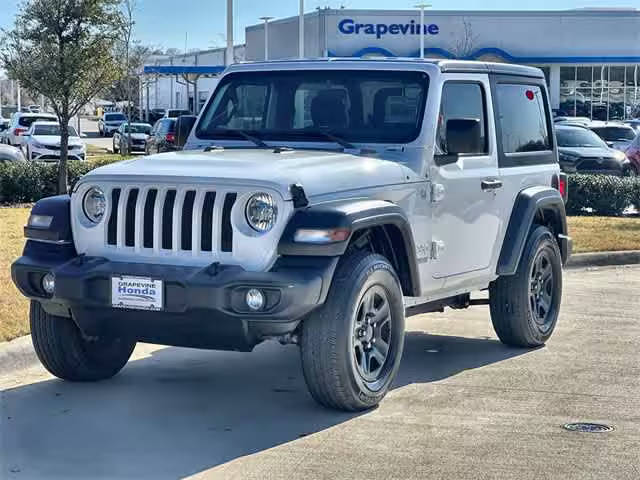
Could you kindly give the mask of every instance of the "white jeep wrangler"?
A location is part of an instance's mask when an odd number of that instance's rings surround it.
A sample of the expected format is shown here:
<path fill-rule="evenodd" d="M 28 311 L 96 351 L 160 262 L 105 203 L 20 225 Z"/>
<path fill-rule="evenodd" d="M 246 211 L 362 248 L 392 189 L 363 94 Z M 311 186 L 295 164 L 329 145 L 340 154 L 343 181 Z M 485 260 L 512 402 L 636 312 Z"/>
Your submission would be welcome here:
<path fill-rule="evenodd" d="M 561 176 L 543 72 L 535 68 L 474 62 L 401 60 L 338 60 L 334 59 L 233 65 L 224 74 L 198 120 L 181 126 L 192 129 L 184 150 L 104 166 L 82 177 L 69 196 L 50 197 L 37 202 L 25 230 L 27 240 L 23 256 L 12 265 L 13 281 L 31 301 L 31 331 L 36 352 L 47 370 L 61 378 L 80 382 L 111 377 L 126 364 L 137 341 L 202 348 L 248 351 L 267 338 L 300 345 L 304 376 L 313 397 L 324 406 L 353 411 L 370 408 L 382 400 L 398 371 L 403 350 L 405 315 L 488 303 L 495 330 L 503 343 L 521 347 L 541 346 L 554 331 L 561 303 L 562 267 L 571 252 L 564 209 L 565 179 Z M 470 299 L 470 292 L 488 289 L 488 300 Z"/>

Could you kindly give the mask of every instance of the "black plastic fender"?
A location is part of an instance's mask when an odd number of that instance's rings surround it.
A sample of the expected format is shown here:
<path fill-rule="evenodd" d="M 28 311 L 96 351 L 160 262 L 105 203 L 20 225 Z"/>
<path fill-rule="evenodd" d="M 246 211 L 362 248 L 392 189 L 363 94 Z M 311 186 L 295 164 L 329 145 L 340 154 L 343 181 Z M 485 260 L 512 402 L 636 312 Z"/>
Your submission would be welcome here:
<path fill-rule="evenodd" d="M 71 224 L 70 195 L 59 195 L 38 200 L 31 211 L 31 215 L 52 216 L 52 221 L 48 228 L 40 228 L 28 225 L 24 227 L 24 234 L 27 239 L 23 254 L 37 258 L 72 258 L 77 255 L 73 242 Z"/>
<path fill-rule="evenodd" d="M 414 240 L 409 220 L 402 208 L 391 202 L 381 200 L 351 199 L 315 205 L 297 210 L 289 221 L 279 242 L 278 253 L 282 256 L 326 256 L 337 257 L 343 255 L 346 251 L 354 234 L 361 230 L 378 226 L 394 226 L 400 231 L 406 252 L 413 294 L 417 297 L 420 293 L 420 280 Z M 300 229 L 349 229 L 350 235 L 344 240 L 325 244 L 299 243 L 294 240 L 295 232 Z"/>
<path fill-rule="evenodd" d="M 564 201 L 560 193 L 554 188 L 543 186 L 526 188 L 518 194 L 512 211 L 502 247 L 497 267 L 497 274 L 503 276 L 515 274 L 523 252 L 527 238 L 533 224 L 536 214 L 541 210 L 546 218 L 549 218 L 555 227 L 554 232 L 560 248 L 563 266 L 571 253 L 571 240 L 567 234 L 567 225 Z"/>

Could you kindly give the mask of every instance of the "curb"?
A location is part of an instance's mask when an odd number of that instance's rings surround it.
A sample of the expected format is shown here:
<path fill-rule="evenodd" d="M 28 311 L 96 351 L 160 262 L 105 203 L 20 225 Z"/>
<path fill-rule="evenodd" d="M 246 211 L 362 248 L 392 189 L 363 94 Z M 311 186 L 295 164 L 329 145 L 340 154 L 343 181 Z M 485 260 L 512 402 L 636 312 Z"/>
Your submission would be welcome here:
<path fill-rule="evenodd" d="M 575 254 L 571 256 L 565 268 L 573 269 L 588 267 L 629 265 L 640 264 L 640 250 L 634 250 L 630 251 L 618 251 L 600 252 Z"/>
<path fill-rule="evenodd" d="M 32 344 L 30 335 L 26 335 L 5 343 L 0 343 L 0 377 L 21 370 L 23 370 L 38 364 L 38 360 Z"/>

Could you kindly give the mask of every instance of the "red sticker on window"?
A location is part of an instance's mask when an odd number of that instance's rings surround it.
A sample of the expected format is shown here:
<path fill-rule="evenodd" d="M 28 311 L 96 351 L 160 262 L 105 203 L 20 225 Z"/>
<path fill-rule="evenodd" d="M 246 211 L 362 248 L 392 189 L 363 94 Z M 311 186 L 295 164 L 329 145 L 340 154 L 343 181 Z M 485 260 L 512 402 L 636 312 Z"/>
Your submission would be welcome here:
<path fill-rule="evenodd" d="M 527 90 L 526 93 L 526 97 L 530 100 L 534 100 L 535 96 L 533 91 L 529 90 Z"/>

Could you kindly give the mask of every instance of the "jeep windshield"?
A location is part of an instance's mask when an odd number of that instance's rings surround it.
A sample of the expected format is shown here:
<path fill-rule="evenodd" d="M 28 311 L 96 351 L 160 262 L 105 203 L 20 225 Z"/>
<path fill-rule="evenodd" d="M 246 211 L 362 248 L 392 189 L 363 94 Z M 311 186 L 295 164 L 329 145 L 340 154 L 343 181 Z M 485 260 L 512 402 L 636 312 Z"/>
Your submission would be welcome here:
<path fill-rule="evenodd" d="M 407 143 L 416 139 L 420 132 L 428 89 L 428 75 L 421 72 L 345 70 L 303 70 L 299 71 L 266 71 L 233 73 L 224 77 L 208 104 L 196 128 L 196 136 L 201 139 L 220 140 L 246 140 L 248 135 L 260 140 L 294 142 L 324 142 L 337 143 L 343 146 L 352 143 Z"/>

